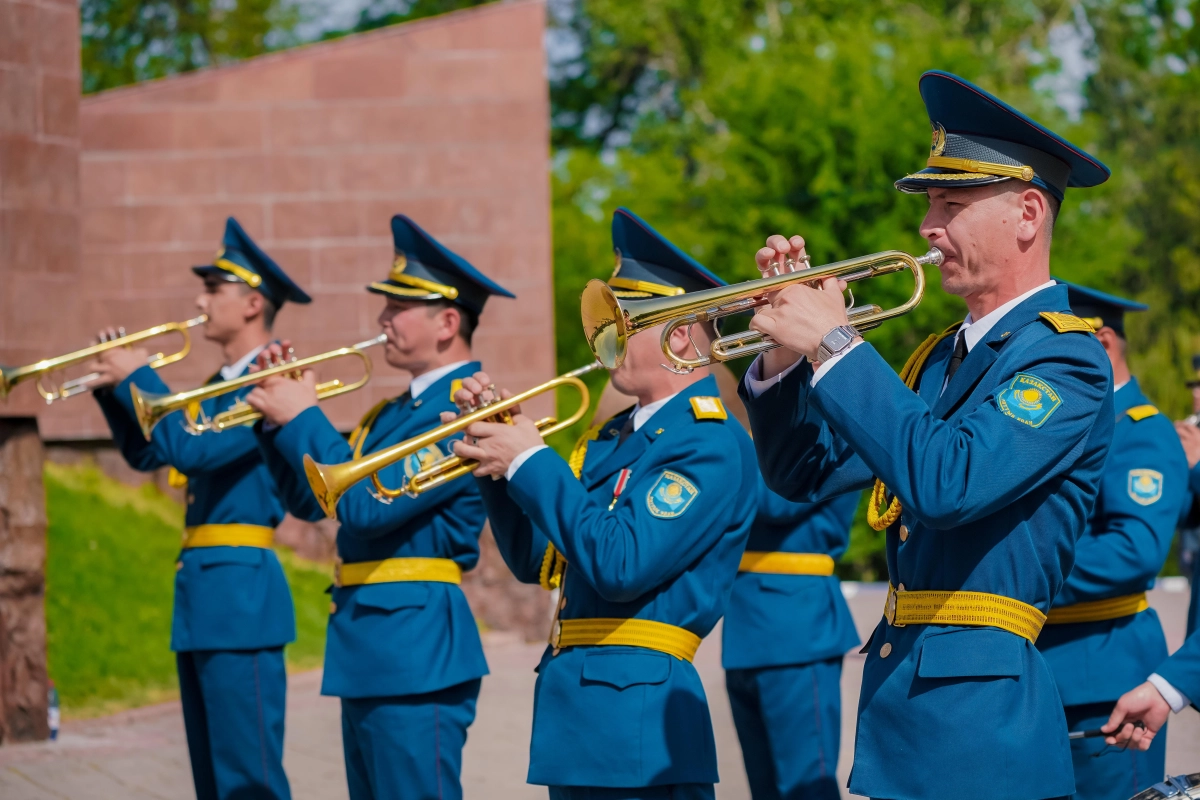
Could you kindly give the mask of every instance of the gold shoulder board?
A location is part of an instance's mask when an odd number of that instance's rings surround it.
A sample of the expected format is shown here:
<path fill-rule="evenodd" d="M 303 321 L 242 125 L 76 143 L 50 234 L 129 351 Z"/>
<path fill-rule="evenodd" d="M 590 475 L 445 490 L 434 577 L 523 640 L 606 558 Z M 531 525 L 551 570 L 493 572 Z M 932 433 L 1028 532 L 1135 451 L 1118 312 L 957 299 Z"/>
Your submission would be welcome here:
<path fill-rule="evenodd" d="M 1074 315 L 1060 312 L 1041 312 L 1039 316 L 1060 334 L 1069 332 L 1094 333 L 1093 327 L 1086 321 Z"/>
<path fill-rule="evenodd" d="M 719 397 L 704 396 L 690 397 L 690 403 L 694 416 L 697 420 L 712 419 L 724 420 L 728 418 L 728 414 Z"/>
<path fill-rule="evenodd" d="M 454 402 L 456 392 L 462 388 L 463 384 L 463 379 L 454 379 L 451 384 L 450 391 L 450 398 L 451 402 Z"/>
<path fill-rule="evenodd" d="M 1128 409 L 1125 413 L 1136 422 L 1160 414 L 1159 410 L 1152 405 L 1140 405 Z"/>

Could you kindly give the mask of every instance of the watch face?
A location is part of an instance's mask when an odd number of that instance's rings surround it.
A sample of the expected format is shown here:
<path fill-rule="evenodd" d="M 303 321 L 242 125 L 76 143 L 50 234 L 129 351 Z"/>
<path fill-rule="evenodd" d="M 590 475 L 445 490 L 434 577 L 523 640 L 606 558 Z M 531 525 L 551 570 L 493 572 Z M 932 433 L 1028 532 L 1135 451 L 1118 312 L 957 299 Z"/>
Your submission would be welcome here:
<path fill-rule="evenodd" d="M 835 352 L 843 347 L 853 339 L 842 327 L 838 327 L 828 333 L 825 338 L 825 344 L 830 350 Z"/>

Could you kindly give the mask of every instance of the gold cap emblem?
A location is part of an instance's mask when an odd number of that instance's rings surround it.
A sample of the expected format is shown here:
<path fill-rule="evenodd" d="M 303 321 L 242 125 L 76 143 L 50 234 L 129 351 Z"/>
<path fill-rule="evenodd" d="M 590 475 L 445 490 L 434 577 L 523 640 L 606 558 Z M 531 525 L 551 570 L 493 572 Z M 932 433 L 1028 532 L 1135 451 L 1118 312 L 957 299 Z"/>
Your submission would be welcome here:
<path fill-rule="evenodd" d="M 396 280 L 397 276 L 403 274 L 406 268 L 407 264 L 406 254 L 402 251 L 398 251 L 395 256 L 389 276 L 390 280 Z"/>
<path fill-rule="evenodd" d="M 614 269 L 611 277 L 616 277 L 619 273 L 622 263 L 622 254 L 619 248 L 614 248 Z"/>
<path fill-rule="evenodd" d="M 946 132 L 943 126 L 939 123 L 933 123 L 932 138 L 930 156 L 939 156 L 943 153 L 946 143 Z"/>

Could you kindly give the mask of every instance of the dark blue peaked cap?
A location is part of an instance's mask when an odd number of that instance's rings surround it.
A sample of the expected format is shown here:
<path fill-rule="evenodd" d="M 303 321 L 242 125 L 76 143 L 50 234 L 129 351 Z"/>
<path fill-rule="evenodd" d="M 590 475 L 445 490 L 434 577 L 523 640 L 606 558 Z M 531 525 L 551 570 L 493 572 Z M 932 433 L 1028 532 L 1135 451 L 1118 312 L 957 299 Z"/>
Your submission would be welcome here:
<path fill-rule="evenodd" d="M 478 315 L 491 294 L 515 299 L 513 294 L 484 275 L 463 258 L 447 248 L 422 229 L 410 218 L 404 215 L 395 215 L 391 221 L 395 252 L 392 268 L 386 280 L 369 284 L 367 291 L 408 300 L 448 300 Z"/>
<path fill-rule="evenodd" d="M 929 71 L 920 78 L 920 89 L 933 129 L 933 139 L 927 168 L 896 181 L 895 186 L 903 192 L 921 193 L 932 187 L 976 186 L 1008 180 L 1023 180 L 1048 191 L 1061 202 L 1067 187 L 1092 187 L 1105 182 L 1111 174 L 1109 168 L 1092 156 L 984 90 L 955 75 L 940 71 Z"/>
<path fill-rule="evenodd" d="M 1128 312 L 1145 311 L 1150 307 L 1145 304 L 1054 278 L 1057 282 L 1067 287 L 1069 303 L 1073 312 L 1078 316 L 1092 323 L 1094 328 L 1109 327 L 1124 337 L 1124 314 Z"/>
<path fill-rule="evenodd" d="M 725 285 L 725 282 L 656 231 L 651 226 L 628 209 L 621 207 L 614 212 L 612 224 L 612 238 L 616 262 L 613 274 L 607 282 L 618 297 L 670 296 Z"/>
<path fill-rule="evenodd" d="M 228 217 L 222 245 L 211 264 L 193 267 L 193 271 L 200 276 L 214 275 L 226 280 L 243 282 L 257 290 L 277 308 L 281 307 L 288 301 L 303 304 L 311 303 L 311 297 L 300 288 L 248 235 L 235 218 Z"/>

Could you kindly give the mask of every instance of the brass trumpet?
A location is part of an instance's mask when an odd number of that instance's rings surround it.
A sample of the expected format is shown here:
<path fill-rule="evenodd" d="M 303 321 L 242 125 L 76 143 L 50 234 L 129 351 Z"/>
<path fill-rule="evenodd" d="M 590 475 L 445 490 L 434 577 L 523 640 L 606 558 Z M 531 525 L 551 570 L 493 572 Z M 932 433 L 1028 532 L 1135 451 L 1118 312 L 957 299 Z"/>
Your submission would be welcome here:
<path fill-rule="evenodd" d="M 122 328 L 118 337 L 57 357 L 43 360 L 24 367 L 0 367 L 0 399 L 4 399 L 17 384 L 32 378 L 37 378 L 36 388 L 48 405 L 87 391 L 93 387 L 100 376 L 95 372 L 56 385 L 43 383 L 48 375 L 76 364 L 84 362 L 106 351 L 135 344 L 166 334 L 177 333 L 182 337 L 182 345 L 177 352 L 170 354 L 159 352 L 148 359 L 147 364 L 154 370 L 183 359 L 190 351 L 191 343 L 189 329 L 207 321 L 206 314 L 186 321 L 167 323 L 126 335 Z"/>
<path fill-rule="evenodd" d="M 535 422 L 543 438 L 572 426 L 582 418 L 590 406 L 590 393 L 580 376 L 600 368 L 599 362 L 569 372 L 506 400 L 498 400 L 471 410 L 454 420 L 418 436 L 371 454 L 339 464 L 319 464 L 308 455 L 304 456 L 305 472 L 317 501 L 330 519 L 336 519 L 336 507 L 342 495 L 359 481 L 370 478 L 374 487 L 373 495 L 382 502 L 389 503 L 402 495 L 416 496 L 471 472 L 479 466 L 477 462 L 450 455 L 417 472 L 400 488 L 392 489 L 383 486 L 378 475 L 379 471 L 464 430 L 477 421 L 501 421 L 511 423 L 511 409 L 543 393 L 570 386 L 580 394 L 579 409 L 562 421 L 550 416 Z"/>
<path fill-rule="evenodd" d="M 386 342 L 386 335 L 381 335 L 363 342 L 299 360 L 295 359 L 251 374 L 178 393 L 156 393 L 144 392 L 135 385 L 131 387 L 133 401 L 138 422 L 148 442 L 154 428 L 165 416 L 178 410 L 196 411 L 184 414 L 184 428 L 195 436 L 209 431 L 220 432 L 230 428 L 254 423 L 263 415 L 240 399 L 232 408 L 209 417 L 199 410 L 201 401 L 229 393 L 278 375 L 296 375 L 314 365 L 345 357 L 355 357 L 361 360 L 364 373 L 359 380 L 347 384 L 338 379 L 318 384 L 316 388 L 318 399 L 323 400 L 354 391 L 366 385 L 371 376 L 372 364 L 364 349 Z"/>
<path fill-rule="evenodd" d="M 646 329 L 667 322 L 660 339 L 663 352 L 671 363 L 662 365 L 676 373 L 687 373 L 712 363 L 760 353 L 781 346 L 768 337 L 753 331 L 721 337 L 713 342 L 708 356 L 687 359 L 672 352 L 668 341 L 674 329 L 745 312 L 768 303 L 767 295 L 794 283 L 809 283 L 833 276 L 848 282 L 855 282 L 907 269 L 913 274 L 914 288 L 910 298 L 901 305 L 886 310 L 875 304 L 853 308 L 853 293 L 848 315 L 849 323 L 860 331 L 873 329 L 886 320 L 908 313 L 920 303 L 924 292 L 924 264 L 941 265 L 944 256 L 936 247 L 918 258 L 899 251 L 887 251 L 816 267 L 811 267 L 746 282 L 674 296 L 622 301 L 603 280 L 591 280 L 581 296 L 581 310 L 586 338 L 597 359 L 610 370 L 619 367 L 625 359 L 628 338 Z M 789 259 L 788 267 L 797 263 Z"/>

